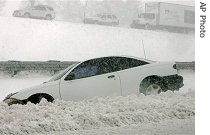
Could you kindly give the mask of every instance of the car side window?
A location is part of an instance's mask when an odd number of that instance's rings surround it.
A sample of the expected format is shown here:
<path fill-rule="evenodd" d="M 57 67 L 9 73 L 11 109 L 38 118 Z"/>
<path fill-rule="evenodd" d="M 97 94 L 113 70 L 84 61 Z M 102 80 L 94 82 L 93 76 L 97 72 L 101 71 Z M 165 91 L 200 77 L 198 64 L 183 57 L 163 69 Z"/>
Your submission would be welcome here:
<path fill-rule="evenodd" d="M 77 66 L 74 70 L 70 72 L 64 80 L 73 80 L 78 79 L 85 78 L 98 75 L 114 72 L 126 69 L 135 67 L 140 66 L 147 64 L 150 64 L 147 62 L 131 58 L 121 57 L 103 57 L 105 58 L 100 58 L 86 61 Z M 71 77 L 68 78 L 68 76 L 71 76 Z M 72 76 L 73 75 L 73 78 Z"/>
<path fill-rule="evenodd" d="M 76 68 L 73 72 L 75 76 L 75 79 L 77 79 L 89 77 L 97 75 L 98 70 L 96 66 L 88 65 L 84 67 L 82 67 Z"/>
<path fill-rule="evenodd" d="M 102 15 L 101 17 L 102 19 L 106 19 L 106 15 Z"/>
<path fill-rule="evenodd" d="M 37 10 L 46 10 L 45 7 L 38 6 L 34 8 Z"/>
<path fill-rule="evenodd" d="M 118 59 L 120 70 L 122 70 L 126 69 L 140 66 L 145 65 L 150 63 L 144 61 L 131 58 L 121 57 L 122 58 L 118 58 Z"/>
<path fill-rule="evenodd" d="M 97 65 L 95 65 L 94 61 L 90 60 L 85 62 L 84 62 L 79 65 L 72 71 L 70 73 L 65 79 L 66 80 L 72 80 L 84 78 L 94 76 L 98 74 L 98 69 Z M 69 79 L 68 76 L 70 75 L 74 75 L 72 76 L 74 77 Z"/>
<path fill-rule="evenodd" d="M 110 72 L 113 72 L 127 69 L 140 66 L 147 64 L 150 64 L 147 62 L 131 58 L 121 57 L 111 57 L 109 61 L 110 69 L 109 68 Z"/>

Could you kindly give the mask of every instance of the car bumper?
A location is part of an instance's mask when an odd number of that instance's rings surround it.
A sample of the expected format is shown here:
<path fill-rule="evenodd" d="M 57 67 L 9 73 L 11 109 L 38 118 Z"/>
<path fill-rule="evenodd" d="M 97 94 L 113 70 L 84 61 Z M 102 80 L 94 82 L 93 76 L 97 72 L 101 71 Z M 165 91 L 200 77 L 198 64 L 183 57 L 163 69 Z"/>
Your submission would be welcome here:
<path fill-rule="evenodd" d="M 164 79 L 166 84 L 167 84 L 167 89 L 170 90 L 174 90 L 172 91 L 177 90 L 180 88 L 184 86 L 183 79 L 183 77 L 179 75 L 175 74 L 177 75 L 164 76 L 163 79 Z"/>

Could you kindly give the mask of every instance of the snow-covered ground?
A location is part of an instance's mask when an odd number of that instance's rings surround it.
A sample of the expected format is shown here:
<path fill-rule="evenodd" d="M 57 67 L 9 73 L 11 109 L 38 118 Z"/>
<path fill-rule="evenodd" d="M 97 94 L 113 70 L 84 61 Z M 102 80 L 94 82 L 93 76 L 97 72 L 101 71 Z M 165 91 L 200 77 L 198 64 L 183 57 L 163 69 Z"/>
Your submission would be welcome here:
<path fill-rule="evenodd" d="M 40 104 L 36 105 L 30 103 L 24 106 L 20 105 L 7 106 L 3 103 L 0 103 L 0 134 L 55 134 L 53 135 L 68 134 L 87 134 L 91 135 L 93 134 L 100 135 L 110 134 L 119 135 L 123 134 L 125 135 L 130 134 L 134 135 L 138 134 L 151 135 L 181 135 L 191 135 L 195 133 L 195 75 L 193 71 L 181 71 L 179 72 L 184 78 L 185 86 L 179 91 L 174 93 L 170 92 L 163 93 L 157 96 L 131 95 L 124 97 L 115 96 L 103 98 L 98 97 L 91 99 L 78 102 L 68 101 L 70 102 L 62 101 L 55 101 L 55 103 L 48 103 L 43 100 Z M 0 89 L 5 91 L 1 91 L 0 100 L 8 94 L 19 89 L 41 83 L 49 79 L 50 78 L 49 74 L 24 72 L 12 78 L 11 78 L 6 75 L 1 74 L 0 81 Z"/>
<path fill-rule="evenodd" d="M 113 27 L 83 24 L 54 21 L 50 21 L 31 19 L 8 17 L 0 17 L 0 61 L 3 60 L 46 60 L 53 59 L 69 61 L 82 60 L 90 58 L 111 55 L 128 55 L 140 57 L 144 57 L 143 45 L 144 45 L 147 59 L 162 61 L 195 61 L 195 38 L 194 34 L 179 34 L 160 31 L 151 31 L 127 28 Z"/>
<path fill-rule="evenodd" d="M 184 81 L 185 85 L 178 93 L 167 92 L 156 96 L 132 95 L 125 97 L 117 97 L 95 98 L 78 102 L 55 101 L 55 103 L 48 103 L 43 100 L 39 105 L 28 104 L 24 106 L 20 105 L 8 106 L 0 102 L 0 134 L 53 134 L 57 135 L 64 134 L 115 134 L 119 135 L 124 134 L 132 134 L 161 135 L 176 134 L 189 135 L 194 134 L 195 123 L 194 119 L 195 113 L 195 77 L 194 72 L 188 71 L 180 71 L 180 74 L 184 76 Z M 94 57 L 113 55 L 130 55 L 140 57 L 144 57 L 143 44 L 145 47 L 147 58 L 160 61 L 195 61 L 195 45 L 194 34 L 178 34 L 165 32 L 140 30 L 134 29 L 102 26 L 78 24 L 64 22 L 48 21 L 8 17 L 0 17 L 0 61 L 5 60 L 46 60 L 55 59 L 65 61 L 78 61 Z M 12 78 L 3 73 L 0 73 L 0 101 L 8 94 L 27 87 L 41 83 L 49 79 L 50 75 L 46 73 L 35 73 L 21 72 L 16 76 Z"/>

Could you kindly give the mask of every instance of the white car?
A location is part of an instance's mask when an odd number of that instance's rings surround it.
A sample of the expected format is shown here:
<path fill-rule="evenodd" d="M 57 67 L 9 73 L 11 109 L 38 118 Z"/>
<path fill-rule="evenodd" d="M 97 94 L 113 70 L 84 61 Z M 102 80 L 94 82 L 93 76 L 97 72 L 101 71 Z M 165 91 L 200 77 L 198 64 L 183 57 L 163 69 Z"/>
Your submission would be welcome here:
<path fill-rule="evenodd" d="M 13 16 L 16 17 L 34 18 L 38 18 L 42 19 L 51 20 L 55 18 L 55 13 L 53 8 L 45 5 L 38 5 L 36 6 L 28 7 L 24 9 L 14 11 Z"/>
<path fill-rule="evenodd" d="M 54 76 L 48 81 L 44 83 L 37 86 L 33 87 L 8 95 L 3 101 L 10 105 L 16 103 L 25 104 L 28 102 L 39 103 L 42 98 L 44 98 L 51 102 L 55 99 L 70 100 L 77 101 L 92 98 L 96 96 L 102 96 L 100 97 L 115 95 L 121 96 L 125 96 L 131 94 L 137 94 L 142 93 L 146 95 L 155 94 L 169 90 L 173 91 L 178 89 L 183 86 L 183 77 L 178 75 L 175 62 L 154 62 L 149 60 L 138 58 L 123 56 L 113 56 L 109 57 L 104 57 L 87 60 L 83 62 L 77 63 L 70 66 L 58 74 Z"/>

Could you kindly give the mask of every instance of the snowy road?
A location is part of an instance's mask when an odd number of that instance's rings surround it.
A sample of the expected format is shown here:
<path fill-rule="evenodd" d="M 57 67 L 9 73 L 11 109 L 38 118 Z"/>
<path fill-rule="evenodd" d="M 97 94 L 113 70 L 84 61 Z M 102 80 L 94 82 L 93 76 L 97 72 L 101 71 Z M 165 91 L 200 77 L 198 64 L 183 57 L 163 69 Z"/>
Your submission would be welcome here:
<path fill-rule="evenodd" d="M 65 134 L 63 135 L 72 134 L 79 135 L 83 134 L 94 135 L 108 135 L 106 134 L 115 135 L 143 135 L 190 135 L 195 134 L 195 97 L 194 93 L 195 87 L 195 77 L 194 72 L 188 71 L 181 71 L 180 74 L 184 76 L 184 80 L 185 86 L 178 92 L 173 93 L 171 92 L 167 92 L 156 96 L 132 95 L 125 97 L 118 97 L 96 98 L 79 102 L 73 102 L 55 101 L 55 103 L 48 103 L 43 100 L 39 105 L 30 104 L 30 103 L 24 106 L 18 105 L 8 106 L 4 104 L 0 103 L 0 134 L 16 134 L 20 135 L 27 134 L 49 134 L 56 135 Z M 22 73 L 24 74 L 11 78 L 4 76 L 0 76 L 0 86 L 1 94 L 1 99 L 15 89 L 18 89 L 33 85 L 38 84 L 49 79 L 48 75 Z"/>
<path fill-rule="evenodd" d="M 52 22 L 40 20 L 30 19 L 4 17 L 0 17 L 0 60 L 17 60 L 34 61 L 41 60 L 45 61 L 50 60 L 75 61 L 80 61 L 92 58 L 106 56 L 127 55 L 129 56 L 144 57 L 144 51 L 142 46 L 144 45 L 147 59 L 158 61 L 194 61 L 195 57 L 195 36 L 192 34 L 181 34 L 165 32 L 141 30 L 126 28 L 91 25 L 78 24 L 56 21 Z"/>

